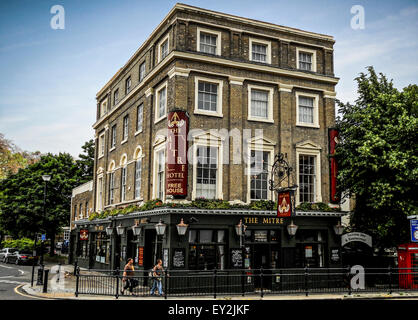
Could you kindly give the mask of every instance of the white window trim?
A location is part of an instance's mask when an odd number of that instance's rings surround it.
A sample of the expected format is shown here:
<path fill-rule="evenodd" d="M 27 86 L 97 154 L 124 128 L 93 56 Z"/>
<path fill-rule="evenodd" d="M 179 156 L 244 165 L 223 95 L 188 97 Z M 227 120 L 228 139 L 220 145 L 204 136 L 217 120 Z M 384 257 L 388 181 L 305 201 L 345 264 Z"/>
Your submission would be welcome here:
<path fill-rule="evenodd" d="M 223 85 L 223 80 L 219 80 L 208 78 L 195 76 L 195 104 L 194 113 L 197 114 L 206 115 L 210 116 L 223 117 L 222 108 Z M 213 111 L 205 110 L 198 109 L 198 85 L 199 81 L 205 82 L 214 83 L 218 85 L 217 100 L 217 111 Z"/>
<path fill-rule="evenodd" d="M 108 110 L 107 106 L 108 102 L 108 98 L 105 98 L 100 104 L 100 114 L 99 118 L 100 118 L 106 115 Z"/>
<path fill-rule="evenodd" d="M 262 63 L 264 63 L 264 62 L 257 61 L 252 59 L 252 54 L 253 52 L 252 47 L 253 43 L 257 43 L 268 46 L 267 47 L 267 56 L 266 61 L 265 63 L 270 64 L 271 64 L 271 42 L 254 38 L 249 38 L 249 60 L 252 61 Z"/>
<path fill-rule="evenodd" d="M 274 90 L 272 87 L 260 86 L 256 85 L 248 84 L 248 118 L 246 119 L 253 121 L 266 122 L 270 123 L 274 123 L 273 112 L 273 98 Z M 268 112 L 267 118 L 256 117 L 251 115 L 251 93 L 252 89 L 267 91 L 268 91 L 268 108 L 267 112 Z"/>
<path fill-rule="evenodd" d="M 135 167 L 133 168 L 135 169 L 134 176 L 134 199 L 138 200 L 142 200 L 143 198 L 142 194 L 143 192 L 142 173 L 143 175 L 142 160 L 144 157 L 143 153 L 142 152 L 142 147 L 139 145 L 138 145 L 135 150 L 133 157 Z M 140 160 L 141 160 L 141 167 L 140 172 L 141 170 L 140 185 L 141 183 L 140 188 L 139 197 L 136 197 L 136 186 L 137 188 L 136 181 L 136 173 L 137 167 L 136 169 L 137 161 Z"/>
<path fill-rule="evenodd" d="M 161 151 L 163 151 L 165 160 L 166 158 L 166 142 L 162 142 L 154 147 L 153 154 L 153 186 L 152 195 L 153 199 L 157 199 L 157 172 L 158 168 L 157 159 L 157 153 Z M 165 190 L 166 170 L 164 168 L 164 174 L 163 181 L 164 179 L 163 195 L 163 199 L 159 199 L 162 201 L 166 201 L 165 200 L 166 193 Z"/>
<path fill-rule="evenodd" d="M 274 149 L 276 143 L 272 141 L 265 138 L 259 137 L 255 137 L 249 140 L 248 139 L 247 154 L 247 203 L 248 205 L 251 201 L 251 165 L 250 161 L 251 159 L 251 151 L 265 151 L 269 152 L 269 165 L 272 166 L 274 161 Z M 268 200 L 276 200 L 272 198 L 272 192 L 268 189 Z M 268 180 L 272 179 L 271 178 L 271 170 L 269 170 L 268 176 Z"/>
<path fill-rule="evenodd" d="M 137 106 L 137 107 L 136 128 L 138 125 L 138 110 L 139 106 L 143 105 L 142 106 L 142 119 L 141 130 L 136 131 L 134 134 L 134 136 L 138 135 L 138 134 L 143 132 L 144 122 L 144 104 L 142 103 Z"/>
<path fill-rule="evenodd" d="M 97 186 L 96 197 L 96 211 L 99 212 L 103 210 L 103 203 L 104 185 L 104 177 L 103 170 L 101 170 L 101 173 L 97 175 L 97 184 L 99 183 L 100 179 L 102 179 L 101 188 L 99 188 L 99 186 Z M 101 189 L 101 200 L 99 196 L 100 194 L 100 190 Z"/>
<path fill-rule="evenodd" d="M 155 99 L 155 117 L 154 124 L 158 123 L 160 121 L 165 118 L 166 118 L 167 114 L 168 102 L 168 82 L 166 81 L 158 87 L 155 91 L 156 92 Z M 159 91 L 161 91 L 165 86 L 166 91 L 165 102 L 165 114 L 162 116 L 158 118 L 157 117 L 158 113 L 159 114 Z"/>
<path fill-rule="evenodd" d="M 209 133 L 202 136 L 203 137 L 197 136 L 193 137 L 193 158 L 192 162 L 193 166 L 193 181 L 192 196 L 192 200 L 196 200 L 197 176 L 197 146 L 203 146 L 218 147 L 218 167 L 217 174 L 216 197 L 215 199 L 223 200 L 223 142 L 223 138 L 215 136 Z"/>
<path fill-rule="evenodd" d="M 100 159 L 104 157 L 105 153 L 105 134 L 103 131 L 103 133 L 99 135 L 99 153 L 100 153 L 98 157 L 98 159 Z"/>
<path fill-rule="evenodd" d="M 321 176 L 321 152 L 319 148 L 311 147 L 296 147 L 296 170 L 297 184 L 299 184 L 299 156 L 304 155 L 315 156 L 315 175 L 316 179 L 315 192 L 314 202 L 322 202 Z M 296 206 L 300 204 L 299 197 L 300 197 L 299 192 L 299 188 L 297 188 L 296 195 Z"/>
<path fill-rule="evenodd" d="M 204 28 L 198 27 L 197 28 L 197 39 L 196 44 L 197 42 L 197 47 L 196 51 L 198 52 L 202 52 L 200 50 L 200 34 L 201 32 L 212 35 L 216 35 L 217 36 L 216 45 L 216 55 L 220 56 L 221 54 L 221 37 L 222 33 L 220 31 L 216 31 Z"/>
<path fill-rule="evenodd" d="M 319 94 L 315 94 L 300 92 L 300 91 L 295 93 L 296 97 L 296 126 L 300 126 L 314 128 L 320 128 L 319 121 Z M 309 123 L 299 122 L 299 98 L 300 96 L 304 96 L 312 98 L 314 98 L 313 111 L 313 123 L 311 124 Z"/>
<path fill-rule="evenodd" d="M 309 71 L 313 72 L 317 72 L 316 52 L 316 50 L 307 49 L 303 48 L 296 47 L 296 68 L 299 70 L 303 71 L 307 71 L 308 70 L 303 70 L 299 68 L 299 52 L 309 53 L 312 54 L 312 69 Z"/>
<path fill-rule="evenodd" d="M 161 47 L 167 39 L 168 42 L 168 46 L 167 50 L 168 54 L 170 50 L 169 37 L 169 33 L 159 42 L 158 47 L 158 63 L 162 60 L 161 57 Z M 167 53 L 167 55 L 166 58 L 168 55 Z"/>

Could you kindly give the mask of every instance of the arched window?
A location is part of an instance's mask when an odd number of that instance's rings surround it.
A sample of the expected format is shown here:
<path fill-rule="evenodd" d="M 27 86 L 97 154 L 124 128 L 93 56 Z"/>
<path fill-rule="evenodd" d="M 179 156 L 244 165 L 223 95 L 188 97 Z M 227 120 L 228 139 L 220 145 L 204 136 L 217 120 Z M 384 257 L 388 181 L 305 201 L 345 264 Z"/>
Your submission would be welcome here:
<path fill-rule="evenodd" d="M 135 160 L 135 190 L 134 188 L 135 192 L 134 196 L 136 200 L 141 198 L 141 187 L 142 167 L 142 159 L 143 157 L 142 150 L 141 146 L 138 146 L 135 151 L 133 159 Z"/>

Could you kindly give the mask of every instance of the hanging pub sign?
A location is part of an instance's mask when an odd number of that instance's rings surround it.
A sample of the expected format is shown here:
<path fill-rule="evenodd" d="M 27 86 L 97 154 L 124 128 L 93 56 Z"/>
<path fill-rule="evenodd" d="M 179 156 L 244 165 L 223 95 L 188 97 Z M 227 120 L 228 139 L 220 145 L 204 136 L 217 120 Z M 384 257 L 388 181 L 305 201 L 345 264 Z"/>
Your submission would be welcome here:
<path fill-rule="evenodd" d="M 330 128 L 329 131 L 329 144 L 330 166 L 330 202 L 333 203 L 339 203 L 340 199 L 339 200 L 339 196 L 337 193 L 337 176 L 338 172 L 337 163 L 335 158 L 335 154 L 336 146 L 338 143 L 338 130 L 334 128 Z"/>
<path fill-rule="evenodd" d="M 286 191 L 284 192 L 279 192 L 278 195 L 278 199 L 277 216 L 280 217 L 290 217 L 292 214 L 292 207 L 291 202 L 290 191 Z"/>
<path fill-rule="evenodd" d="M 88 229 L 81 229 L 80 232 L 80 238 L 78 239 L 83 240 L 88 240 L 89 236 L 89 232 Z"/>
<path fill-rule="evenodd" d="M 187 175 L 188 171 L 187 156 L 187 140 L 189 120 L 187 113 L 183 111 L 172 111 L 167 115 L 168 123 L 167 149 L 166 170 L 166 196 L 183 197 L 187 196 Z"/>

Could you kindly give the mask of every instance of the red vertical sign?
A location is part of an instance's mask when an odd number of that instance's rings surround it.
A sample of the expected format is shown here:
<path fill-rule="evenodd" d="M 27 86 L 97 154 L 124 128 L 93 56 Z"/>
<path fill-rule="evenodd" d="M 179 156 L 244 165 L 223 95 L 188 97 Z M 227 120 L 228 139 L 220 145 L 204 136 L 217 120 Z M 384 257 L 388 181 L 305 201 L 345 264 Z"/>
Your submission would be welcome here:
<path fill-rule="evenodd" d="M 337 163 L 335 157 L 335 152 L 336 146 L 338 142 L 338 130 L 334 128 L 330 128 L 329 131 L 329 142 L 330 164 L 330 202 L 333 203 L 339 203 L 339 197 L 337 193 L 337 173 L 338 175 Z"/>
<path fill-rule="evenodd" d="M 139 248 L 138 246 L 138 266 L 143 266 L 144 260 L 144 247 L 140 246 Z"/>
<path fill-rule="evenodd" d="M 188 174 L 187 153 L 187 140 L 189 120 L 188 115 L 183 111 L 173 111 L 168 114 L 168 126 L 167 149 L 166 178 L 166 195 L 183 197 L 187 196 L 187 178 Z"/>
<path fill-rule="evenodd" d="M 290 192 L 288 191 L 286 192 L 280 192 L 278 195 L 278 199 L 277 216 L 280 217 L 290 217 L 292 212 L 292 207 L 291 203 Z"/>

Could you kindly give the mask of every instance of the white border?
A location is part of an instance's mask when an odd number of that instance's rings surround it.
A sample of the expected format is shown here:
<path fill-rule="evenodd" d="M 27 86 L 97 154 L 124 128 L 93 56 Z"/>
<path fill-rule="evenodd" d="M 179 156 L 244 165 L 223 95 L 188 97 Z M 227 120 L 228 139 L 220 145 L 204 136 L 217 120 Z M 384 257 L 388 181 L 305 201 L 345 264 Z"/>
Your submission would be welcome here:
<path fill-rule="evenodd" d="M 161 47 L 167 39 L 168 43 L 167 54 L 165 58 L 164 59 L 167 58 L 169 55 L 170 51 L 169 34 L 168 32 L 167 35 L 159 42 L 158 47 L 158 61 L 157 63 L 161 62 L 163 59 L 162 60 L 161 57 Z"/>

